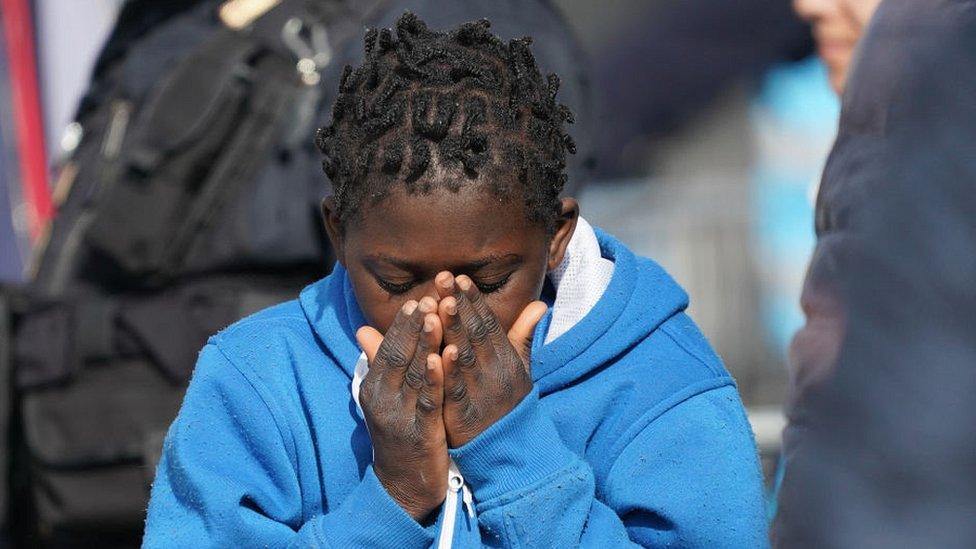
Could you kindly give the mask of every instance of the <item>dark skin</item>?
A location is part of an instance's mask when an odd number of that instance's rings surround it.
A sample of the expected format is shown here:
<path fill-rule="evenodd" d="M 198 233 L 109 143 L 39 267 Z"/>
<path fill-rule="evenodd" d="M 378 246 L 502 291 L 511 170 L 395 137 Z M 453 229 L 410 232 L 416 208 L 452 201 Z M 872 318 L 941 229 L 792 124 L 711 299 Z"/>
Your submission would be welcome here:
<path fill-rule="evenodd" d="M 374 471 L 392 498 L 417 520 L 423 520 L 442 504 L 447 491 L 448 449 L 464 445 L 514 408 L 532 389 L 529 354 L 533 330 L 547 309 L 539 299 L 546 274 L 562 262 L 580 211 L 575 199 L 562 199 L 555 232 L 529 219 L 520 201 L 497 197 L 473 182 L 455 193 L 435 184 L 431 193 L 411 195 L 397 187 L 378 203 L 365 205 L 361 213 L 341 224 L 330 197 L 322 202 L 326 227 L 339 261 L 346 270 L 368 325 L 356 334 L 371 366 L 361 387 L 360 399 L 374 450 Z"/>

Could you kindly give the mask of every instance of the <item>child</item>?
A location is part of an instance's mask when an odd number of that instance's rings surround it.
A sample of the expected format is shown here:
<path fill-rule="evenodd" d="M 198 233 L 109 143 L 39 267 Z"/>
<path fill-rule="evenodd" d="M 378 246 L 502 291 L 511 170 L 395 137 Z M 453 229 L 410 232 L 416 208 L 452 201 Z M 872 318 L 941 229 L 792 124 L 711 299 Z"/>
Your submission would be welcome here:
<path fill-rule="evenodd" d="M 204 349 L 180 413 L 168 435 L 151 498 L 145 546 L 212 547 L 259 546 L 397 547 L 502 546 L 548 547 L 642 545 L 755 547 L 767 544 L 756 449 L 733 381 L 685 312 L 687 295 L 657 266 L 585 223 L 573 198 L 559 199 L 566 153 L 575 149 L 562 126 L 572 115 L 555 101 L 558 78 L 541 78 L 526 39 L 504 43 L 489 33 L 487 21 L 465 24 L 450 33 L 433 32 L 409 12 L 398 20 L 395 31 L 367 32 L 364 66 L 344 72 L 331 124 L 317 138 L 335 194 L 323 203 L 326 226 L 340 262 L 332 275 L 308 287 L 297 300 L 265 310 L 217 334 Z"/>

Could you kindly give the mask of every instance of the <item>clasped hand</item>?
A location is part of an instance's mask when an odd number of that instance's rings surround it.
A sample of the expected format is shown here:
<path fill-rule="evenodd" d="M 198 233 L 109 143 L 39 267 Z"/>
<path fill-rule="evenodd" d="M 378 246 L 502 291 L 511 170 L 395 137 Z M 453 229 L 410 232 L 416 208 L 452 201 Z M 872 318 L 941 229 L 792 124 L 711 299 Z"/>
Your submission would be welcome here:
<path fill-rule="evenodd" d="M 438 296 L 405 303 L 384 336 L 372 327 L 363 327 L 356 334 L 371 367 L 360 388 L 360 401 L 374 449 L 374 472 L 394 500 L 418 521 L 425 518 L 444 501 L 449 464 L 448 447 L 457 448 L 470 441 L 513 409 L 532 390 L 529 355 L 533 330 L 547 309 L 544 303 L 536 301 L 526 307 L 507 333 L 479 290 L 467 276 L 442 272 L 435 279 Z"/>

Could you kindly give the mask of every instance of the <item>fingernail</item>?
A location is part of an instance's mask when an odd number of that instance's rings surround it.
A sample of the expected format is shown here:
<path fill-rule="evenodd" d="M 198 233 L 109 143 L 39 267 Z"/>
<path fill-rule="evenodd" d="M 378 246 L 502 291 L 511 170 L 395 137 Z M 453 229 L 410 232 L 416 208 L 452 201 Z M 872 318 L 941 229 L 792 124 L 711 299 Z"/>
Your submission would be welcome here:
<path fill-rule="evenodd" d="M 449 275 L 445 275 L 447 276 L 443 276 L 439 282 L 439 284 L 442 288 L 449 289 L 452 287 L 453 281 L 453 277 Z"/>
<path fill-rule="evenodd" d="M 456 301 L 452 299 L 445 304 L 445 309 L 448 314 L 452 316 L 456 314 L 457 310 Z"/>
<path fill-rule="evenodd" d="M 428 317 L 424 319 L 423 330 L 428 333 L 433 331 L 434 329 L 434 323 L 432 318 Z"/>
<path fill-rule="evenodd" d="M 434 370 L 436 366 L 435 365 L 435 360 L 432 355 L 427 357 L 427 369 L 430 370 Z"/>
<path fill-rule="evenodd" d="M 411 301 L 406 302 L 402 308 L 402 311 L 407 315 L 412 315 L 417 308 L 419 304 L 415 301 L 411 300 Z"/>
<path fill-rule="evenodd" d="M 421 301 L 419 305 L 421 312 L 426 313 L 434 312 L 433 311 L 436 307 L 436 303 L 434 303 L 432 299 L 428 297 L 424 297 Z"/>
<path fill-rule="evenodd" d="M 452 347 L 448 349 L 446 349 L 446 355 L 447 353 L 449 359 L 453 361 L 456 361 L 458 357 L 458 351 L 456 347 Z"/>
<path fill-rule="evenodd" d="M 466 277 L 462 278 L 458 278 L 457 281 L 458 286 L 460 287 L 462 291 L 468 291 L 471 286 L 471 280 Z"/>

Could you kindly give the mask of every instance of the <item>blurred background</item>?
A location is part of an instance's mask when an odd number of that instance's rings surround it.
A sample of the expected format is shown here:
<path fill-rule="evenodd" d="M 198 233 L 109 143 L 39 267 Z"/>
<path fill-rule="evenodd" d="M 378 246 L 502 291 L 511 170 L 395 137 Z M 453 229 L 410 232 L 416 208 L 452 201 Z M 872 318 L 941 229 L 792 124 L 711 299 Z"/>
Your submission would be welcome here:
<path fill-rule="evenodd" d="M 761 449 L 767 476 L 771 480 L 778 457 L 787 384 L 786 349 L 803 318 L 799 306 L 800 287 L 814 244 L 813 208 L 819 177 L 836 130 L 839 103 L 828 82 L 826 70 L 814 56 L 810 29 L 797 19 L 788 0 L 553 0 L 552 4 L 580 46 L 572 55 L 588 67 L 577 85 L 590 97 L 580 116 L 585 152 L 572 182 L 586 218 L 662 264 L 691 294 L 691 313 L 736 377 Z M 53 216 L 59 200 L 55 187 L 66 159 L 77 146 L 81 130 L 75 122 L 82 97 L 90 91 L 92 72 L 125 2 L 121 0 L 0 0 L 0 279 L 9 284 L 26 282 L 32 251 L 44 240 L 44 225 Z M 166 5 L 176 14 L 217 0 L 183 0 L 171 2 L 129 1 L 128 8 Z M 160 23 L 147 16 L 143 32 Z"/>

